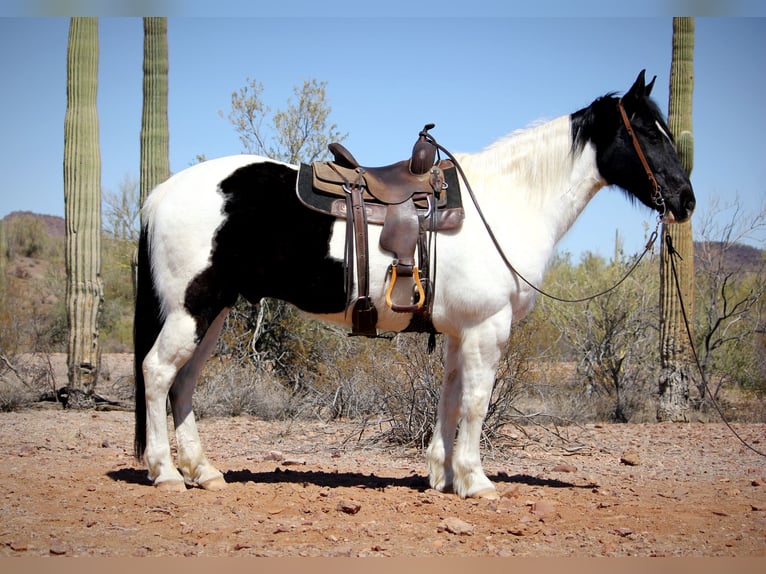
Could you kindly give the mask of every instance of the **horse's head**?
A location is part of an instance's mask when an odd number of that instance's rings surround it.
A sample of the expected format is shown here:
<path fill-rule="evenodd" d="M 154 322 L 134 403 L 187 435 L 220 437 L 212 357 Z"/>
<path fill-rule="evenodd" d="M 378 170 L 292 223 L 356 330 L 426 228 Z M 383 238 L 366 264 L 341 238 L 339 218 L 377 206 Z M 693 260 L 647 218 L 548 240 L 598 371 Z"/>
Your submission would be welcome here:
<path fill-rule="evenodd" d="M 609 118 L 609 128 L 601 132 L 604 137 L 597 147 L 598 168 L 608 183 L 621 187 L 632 197 L 665 215 L 667 221 L 683 222 L 691 216 L 696 203 L 690 180 L 678 157 L 675 143 L 668 127 L 657 106 L 649 97 L 656 78 L 646 85 L 645 71 L 641 71 L 633 85 L 621 99 L 607 97 L 597 101 L 593 105 L 609 107 L 604 116 Z"/>

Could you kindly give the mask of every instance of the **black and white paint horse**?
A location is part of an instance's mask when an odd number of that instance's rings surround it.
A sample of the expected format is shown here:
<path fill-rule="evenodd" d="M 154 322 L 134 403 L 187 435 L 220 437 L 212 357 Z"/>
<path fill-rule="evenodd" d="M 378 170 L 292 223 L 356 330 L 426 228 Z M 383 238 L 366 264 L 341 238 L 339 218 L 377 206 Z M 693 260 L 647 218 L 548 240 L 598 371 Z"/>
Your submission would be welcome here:
<path fill-rule="evenodd" d="M 139 247 L 139 280 L 135 322 L 136 398 L 136 454 L 146 462 L 150 479 L 160 488 L 183 491 L 186 481 L 214 491 L 226 486 L 222 473 L 205 457 L 192 410 L 192 395 L 201 367 L 210 355 L 225 318 L 239 293 L 252 303 L 266 296 L 285 300 L 317 318 L 347 324 L 344 267 L 345 221 L 303 208 L 295 194 L 297 167 L 246 154 L 207 161 L 184 170 L 154 189 L 143 206 L 144 223 Z M 661 212 L 668 221 L 689 219 L 695 204 L 691 184 L 679 161 L 673 140 L 657 106 L 649 99 L 654 80 L 646 85 L 643 71 L 622 99 L 610 93 L 573 114 L 509 135 L 480 152 L 456 156 L 506 256 L 520 274 L 539 285 L 556 245 L 597 191 L 610 183 L 623 189 L 629 198 Z M 432 315 L 434 327 L 446 336 L 446 367 L 434 433 L 426 454 L 430 486 L 441 491 L 452 491 L 462 497 L 495 497 L 496 489 L 483 471 L 480 458 L 480 435 L 500 357 L 509 336 L 512 322 L 523 318 L 533 305 L 536 293 L 506 267 L 473 205 L 465 199 L 465 221 L 458 231 L 440 232 L 437 243 L 439 268 Z M 370 226 L 370 293 L 379 311 L 379 329 L 398 332 L 409 324 L 411 315 L 392 312 L 384 302 L 385 275 L 392 255 L 377 249 L 380 227 Z M 167 429 L 166 402 L 169 393 L 177 440 L 178 466 L 172 460 Z M 631 128 L 660 189 L 654 190 L 630 134 Z"/>

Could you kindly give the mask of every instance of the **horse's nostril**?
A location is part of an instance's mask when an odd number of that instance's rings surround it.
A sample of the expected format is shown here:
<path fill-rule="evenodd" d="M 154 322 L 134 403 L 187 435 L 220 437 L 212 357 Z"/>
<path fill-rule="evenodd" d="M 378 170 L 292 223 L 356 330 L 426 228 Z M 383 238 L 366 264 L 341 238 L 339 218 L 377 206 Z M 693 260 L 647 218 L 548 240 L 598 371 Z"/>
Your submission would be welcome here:
<path fill-rule="evenodd" d="M 690 213 L 694 210 L 696 205 L 696 201 L 694 197 L 690 197 L 686 200 L 685 205 L 686 210 Z"/>

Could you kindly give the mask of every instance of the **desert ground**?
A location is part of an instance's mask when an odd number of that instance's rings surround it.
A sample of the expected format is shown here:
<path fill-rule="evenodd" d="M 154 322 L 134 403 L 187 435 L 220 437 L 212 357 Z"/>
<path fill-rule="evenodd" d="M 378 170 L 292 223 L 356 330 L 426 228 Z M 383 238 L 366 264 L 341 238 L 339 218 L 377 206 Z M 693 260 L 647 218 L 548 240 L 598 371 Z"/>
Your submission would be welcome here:
<path fill-rule="evenodd" d="M 394 446 L 370 440 L 378 428 L 353 422 L 268 422 L 249 417 L 201 419 L 201 434 L 210 458 L 224 473 L 229 487 L 217 493 L 190 486 L 185 493 L 167 493 L 151 487 L 142 464 L 132 457 L 133 415 L 127 410 L 70 411 L 48 402 L 16 412 L 0 413 L 0 556 L 134 557 L 138 556 L 393 557 L 459 556 L 488 557 L 757 557 L 766 555 L 766 460 L 745 446 L 722 424 L 595 424 L 547 429 L 541 427 L 511 428 L 501 445 L 487 445 L 483 451 L 485 470 L 498 488 L 499 500 L 466 500 L 428 488 L 423 449 Z M 757 450 L 766 450 L 766 424 L 736 424 L 734 429 Z"/>

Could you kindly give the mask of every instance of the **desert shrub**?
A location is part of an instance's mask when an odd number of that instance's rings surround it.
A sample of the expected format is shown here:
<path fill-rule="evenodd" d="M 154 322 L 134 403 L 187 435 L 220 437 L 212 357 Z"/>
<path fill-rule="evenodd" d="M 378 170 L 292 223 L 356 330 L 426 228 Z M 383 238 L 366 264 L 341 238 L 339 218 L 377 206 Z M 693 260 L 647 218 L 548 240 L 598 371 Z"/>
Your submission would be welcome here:
<path fill-rule="evenodd" d="M 100 339 L 102 351 L 107 353 L 132 351 L 133 315 L 134 301 L 131 261 L 137 245 L 133 240 L 119 239 L 106 235 L 102 239 L 102 275 L 104 287 L 104 301 L 100 318 Z"/>
<path fill-rule="evenodd" d="M 303 370 L 306 379 L 300 387 L 304 390 L 303 408 L 324 420 L 333 419 L 365 419 L 379 415 L 382 397 L 381 390 L 390 380 L 395 359 L 391 354 L 392 346 L 390 341 L 351 337 L 342 328 L 315 323 L 313 328 L 323 332 L 312 355 L 313 359 Z"/>
<path fill-rule="evenodd" d="M 265 420 L 282 419 L 287 411 L 290 399 L 289 394 L 277 377 L 259 370 L 255 366 L 233 362 L 225 358 L 217 358 L 208 362 L 197 385 L 193 400 L 193 407 L 197 417 L 252 415 Z"/>
<path fill-rule="evenodd" d="M 264 298 L 259 303 L 252 305 L 240 297 L 228 315 L 218 340 L 215 354 L 223 356 L 228 356 L 238 363 L 247 363 L 270 370 L 287 379 L 301 379 L 302 372 L 310 361 L 312 351 L 320 342 L 316 340 L 316 330 L 312 331 L 307 319 L 294 307 L 276 299 Z"/>
<path fill-rule="evenodd" d="M 33 402 L 39 398 L 39 393 L 35 393 L 31 385 L 25 381 L 22 375 L 12 362 L 13 357 L 3 355 L 0 359 L 0 412 L 10 412 L 16 410 Z"/>
<path fill-rule="evenodd" d="M 586 411 L 596 420 L 611 420 L 621 422 L 647 418 L 649 412 L 647 398 L 656 395 L 658 348 L 657 327 L 659 323 L 656 272 L 656 261 L 647 258 L 615 289 L 582 303 L 564 303 L 549 299 L 540 300 L 540 308 L 561 333 L 570 351 L 569 356 L 575 361 L 578 380 L 582 382 L 583 389 L 575 388 L 575 394 L 585 400 Z M 546 282 L 549 291 L 572 298 L 597 293 L 615 285 L 631 268 L 634 262 L 618 253 L 613 260 L 609 262 L 598 256 L 587 253 L 576 267 L 566 258 L 556 259 Z"/>
<path fill-rule="evenodd" d="M 61 352 L 66 349 L 67 321 L 63 300 L 49 301 L 41 299 L 27 287 L 22 289 L 14 280 L 9 282 L 9 288 L 4 297 L 0 298 L 0 352 L 7 355 L 25 352 L 47 353 L 52 352 Z M 40 283 L 35 281 L 35 290 Z"/>
<path fill-rule="evenodd" d="M 20 346 L 20 334 L 18 326 L 18 315 L 12 311 L 12 301 L 13 297 L 8 293 L 4 293 L 0 300 L 0 348 L 5 353 L 13 353 L 17 352 Z"/>
<path fill-rule="evenodd" d="M 6 231 L 6 242 L 7 256 L 11 260 L 18 256 L 34 258 L 38 258 L 47 255 L 48 249 L 51 244 L 44 222 L 39 218 L 29 215 L 22 215 L 8 219 L 5 223 Z"/>
<path fill-rule="evenodd" d="M 443 337 L 439 335 L 434 353 L 428 353 L 425 337 L 416 335 L 399 335 L 396 346 L 397 354 L 396 368 L 390 372 L 393 381 L 383 387 L 381 394 L 381 409 L 390 429 L 386 434 L 386 439 L 398 444 L 425 446 L 430 442 L 438 411 L 438 406 L 445 366 L 445 358 Z M 540 375 L 531 367 L 537 356 L 539 341 L 533 334 L 539 330 L 539 317 L 531 316 L 529 320 L 515 326 L 500 361 L 483 427 L 483 443 L 490 444 L 500 436 L 502 429 L 510 424 L 517 424 L 524 416 L 518 404 L 525 388 L 536 385 Z"/>
<path fill-rule="evenodd" d="M 707 242 L 699 244 L 696 272 L 696 320 L 694 330 L 700 363 L 706 379 L 697 376 L 695 380 L 702 406 L 709 398 L 705 389 L 705 380 L 711 393 L 716 397 L 723 385 L 731 385 L 758 392 L 766 391 L 766 362 L 764 350 L 766 342 L 766 258 L 761 252 L 760 259 L 747 264 L 735 262 L 733 255 L 727 258 L 727 250 L 745 250 L 744 245 L 728 245 L 723 242 Z"/>
<path fill-rule="evenodd" d="M 51 398 L 55 397 L 55 389 L 53 371 L 50 355 L 45 353 L 21 355 L 9 353 L 5 348 L 0 356 L 0 411 L 8 412 L 28 406 L 46 396 Z"/>
<path fill-rule="evenodd" d="M 306 316 L 292 306 L 276 300 L 264 299 L 261 303 L 252 306 L 242 300 L 238 301 L 227 318 L 216 348 L 216 355 L 228 357 L 232 363 L 252 369 L 255 376 L 269 376 L 279 383 L 289 399 L 283 416 L 294 418 L 319 418 L 323 420 L 364 417 L 379 411 L 379 379 L 389 376 L 386 371 L 387 353 L 379 350 L 390 348 L 390 343 L 349 337 L 346 329 L 317 321 Z"/>
<path fill-rule="evenodd" d="M 0 412 L 11 412 L 28 405 L 38 399 L 29 389 L 20 383 L 4 376 L 0 374 Z"/>
<path fill-rule="evenodd" d="M 422 447 L 429 444 L 437 415 L 439 395 L 444 371 L 444 350 L 443 337 L 438 336 L 436 348 L 432 353 L 428 353 L 424 335 L 399 335 L 391 349 L 394 359 L 386 373 L 388 378 L 380 383 L 380 415 L 385 424 L 385 429 L 380 438 L 400 445 L 413 445 Z"/>
<path fill-rule="evenodd" d="M 39 217 L 31 215 L 15 215 L 2 220 L 4 251 L 8 258 L 2 260 L 3 276 L 0 280 L 0 350 L 7 355 L 24 351 L 35 352 L 51 352 L 64 350 L 66 343 L 66 317 L 64 305 L 65 279 L 63 260 L 63 241 L 50 238 L 45 222 Z M 31 258 L 25 261 L 18 261 L 21 257 Z M 8 263 L 16 259 L 14 266 Z"/>

